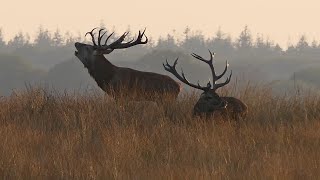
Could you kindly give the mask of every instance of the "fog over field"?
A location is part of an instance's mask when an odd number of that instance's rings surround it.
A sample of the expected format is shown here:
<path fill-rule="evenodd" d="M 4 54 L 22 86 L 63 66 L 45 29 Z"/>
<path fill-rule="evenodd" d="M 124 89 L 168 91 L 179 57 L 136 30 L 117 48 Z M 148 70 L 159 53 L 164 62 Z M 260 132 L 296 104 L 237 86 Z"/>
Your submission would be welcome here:
<path fill-rule="evenodd" d="M 320 46 L 317 40 L 310 41 L 307 36 L 301 35 L 297 43 L 289 45 L 286 49 L 264 35 L 253 35 L 249 26 L 244 26 L 237 37 L 232 37 L 221 28 L 212 33 L 210 37 L 206 37 L 199 31 L 186 27 L 181 38 L 175 37 L 175 32 L 168 32 L 167 36 L 156 39 L 151 37 L 147 45 L 139 45 L 123 50 L 116 50 L 105 57 L 114 64 L 139 70 L 155 72 L 171 76 L 162 66 L 166 59 L 171 63 L 179 56 L 178 70 L 182 67 L 188 79 L 193 82 L 206 83 L 210 77 L 210 70 L 207 65 L 192 57 L 191 53 L 199 54 L 205 58 L 209 58 L 208 49 L 215 53 L 214 62 L 217 72 L 222 72 L 227 59 L 230 65 L 227 74 L 232 70 L 233 74 L 231 82 L 239 84 L 249 81 L 270 85 L 275 93 L 291 93 L 301 88 L 316 90 L 320 87 L 319 77 L 320 73 Z M 90 89 L 101 91 L 100 90 L 80 61 L 74 55 L 74 42 L 84 42 L 91 44 L 91 39 L 82 35 L 63 34 L 58 30 L 52 32 L 40 25 L 34 40 L 30 40 L 27 33 L 21 32 L 6 42 L 2 31 L 0 31 L 0 93 L 5 96 L 9 95 L 15 90 L 23 89 L 28 85 L 39 85 L 52 88 L 58 91 L 82 91 Z M 137 32 L 128 28 L 128 39 L 136 38 Z M 96 26 L 106 28 L 108 35 L 114 30 L 102 23 Z M 124 32 L 115 31 L 115 35 L 108 41 L 112 42 Z M 190 89 L 185 86 L 185 90 Z M 148 37 L 148 28 L 146 33 Z"/>

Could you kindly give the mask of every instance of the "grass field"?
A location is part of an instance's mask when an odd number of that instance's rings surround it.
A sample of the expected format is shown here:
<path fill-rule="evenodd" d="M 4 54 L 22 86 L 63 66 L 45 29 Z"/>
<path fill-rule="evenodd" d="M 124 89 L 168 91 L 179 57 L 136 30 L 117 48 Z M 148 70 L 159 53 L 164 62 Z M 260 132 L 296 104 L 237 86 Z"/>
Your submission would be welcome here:
<path fill-rule="evenodd" d="M 303 96 L 273 96 L 266 85 L 247 85 L 243 88 L 224 90 L 222 94 L 234 95 L 244 101 L 249 106 L 249 113 L 246 119 L 240 122 L 240 128 L 237 132 L 234 123 L 230 121 L 207 121 L 197 118 L 192 118 L 192 108 L 197 99 L 197 95 L 184 95 L 177 101 L 166 101 L 162 104 L 157 105 L 149 102 L 134 102 L 126 103 L 124 99 L 116 102 L 95 93 L 82 94 L 60 94 L 39 88 L 30 88 L 25 91 L 14 93 L 9 97 L 1 97 L 0 103 L 0 179 L 316 179 L 320 177 L 320 97 L 314 94 Z"/>

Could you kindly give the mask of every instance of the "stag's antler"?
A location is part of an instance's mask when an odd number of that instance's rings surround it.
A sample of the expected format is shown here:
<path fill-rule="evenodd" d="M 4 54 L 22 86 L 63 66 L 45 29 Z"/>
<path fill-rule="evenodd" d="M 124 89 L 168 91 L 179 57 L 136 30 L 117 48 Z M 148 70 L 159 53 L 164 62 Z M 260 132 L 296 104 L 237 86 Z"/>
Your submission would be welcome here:
<path fill-rule="evenodd" d="M 166 60 L 166 64 L 163 64 L 164 67 L 166 71 L 167 71 L 171 73 L 181 81 L 186 84 L 194 88 L 199 89 L 205 91 L 209 91 L 212 85 L 211 86 L 210 80 L 208 83 L 206 87 L 204 87 L 200 86 L 199 81 L 197 85 L 195 85 L 189 82 L 186 78 L 182 69 L 181 70 L 181 76 L 176 70 L 176 66 L 178 61 L 178 57 L 174 62 L 174 63 L 171 67 L 168 63 L 167 58 Z"/>
<path fill-rule="evenodd" d="M 97 46 L 95 42 L 94 35 L 93 31 L 98 28 L 95 28 L 91 30 L 91 31 L 86 33 L 85 36 L 85 37 L 89 34 L 91 36 L 92 40 L 94 46 Z"/>
<path fill-rule="evenodd" d="M 190 54 L 194 57 L 199 60 L 208 64 L 211 70 L 213 83 L 212 88 L 212 90 L 216 90 L 221 87 L 229 83 L 231 79 L 232 73 L 232 69 L 229 76 L 226 80 L 225 82 L 217 84 L 216 81 L 217 81 L 226 73 L 228 66 L 228 61 L 226 61 L 226 65 L 224 70 L 221 74 L 217 76 L 215 72 L 215 70 L 213 64 L 213 57 L 214 53 L 213 53 L 209 50 L 208 50 L 210 54 L 210 59 L 208 60 L 204 59 L 204 58 L 194 53 Z"/>
<path fill-rule="evenodd" d="M 190 54 L 194 57 L 208 64 L 211 70 L 213 81 L 213 85 L 211 85 L 210 79 L 206 87 L 200 86 L 198 82 L 198 85 L 195 85 L 189 82 L 186 78 L 182 69 L 181 70 L 181 75 L 176 71 L 176 67 L 178 59 L 179 58 L 177 58 L 172 66 L 170 66 L 166 59 L 166 64 L 163 64 L 165 70 L 171 73 L 181 81 L 186 84 L 194 88 L 199 89 L 205 91 L 214 90 L 214 91 L 223 86 L 229 83 L 231 79 L 232 74 L 232 70 L 231 72 L 228 78 L 227 78 L 225 82 L 217 84 L 216 81 L 220 79 L 226 72 L 228 67 L 228 63 L 226 60 L 226 65 L 224 71 L 219 75 L 218 76 L 215 74 L 215 70 L 213 64 L 213 53 L 209 50 L 210 55 L 210 59 L 208 60 L 207 60 L 200 56 L 194 53 Z"/>
<path fill-rule="evenodd" d="M 94 28 L 89 32 L 86 33 L 85 36 L 89 34 L 91 36 L 93 45 L 95 49 L 99 51 L 103 54 L 108 54 L 112 52 L 113 50 L 118 49 L 122 49 L 127 48 L 140 44 L 146 44 L 148 41 L 148 39 L 146 35 L 145 34 L 146 29 L 142 32 L 142 34 L 140 30 L 136 40 L 132 39 L 131 41 L 127 42 L 123 42 L 126 37 L 129 33 L 130 32 L 126 32 L 122 34 L 119 38 L 110 44 L 108 45 L 107 43 L 110 38 L 114 33 L 113 31 L 106 39 L 103 45 L 101 44 L 101 40 L 106 33 L 108 31 L 105 31 L 102 35 L 101 32 L 105 29 L 100 29 L 99 31 L 97 44 L 96 44 L 93 31 L 98 28 Z M 143 42 L 142 39 L 144 37 L 146 38 Z"/>

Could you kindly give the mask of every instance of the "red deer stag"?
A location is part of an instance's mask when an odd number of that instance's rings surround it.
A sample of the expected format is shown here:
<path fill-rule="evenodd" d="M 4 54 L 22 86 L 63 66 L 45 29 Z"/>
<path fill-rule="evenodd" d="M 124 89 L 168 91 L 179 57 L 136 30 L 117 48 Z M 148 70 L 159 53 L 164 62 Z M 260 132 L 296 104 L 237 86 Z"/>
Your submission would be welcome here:
<path fill-rule="evenodd" d="M 213 64 L 213 55 L 209 49 L 210 57 L 211 59 L 207 60 L 194 53 L 190 55 L 199 60 L 208 64 L 211 70 L 212 74 L 213 86 L 209 80 L 208 84 L 204 87 L 199 85 L 199 83 L 196 85 L 189 82 L 186 78 L 182 69 L 181 76 L 176 70 L 176 66 L 178 61 L 178 57 L 172 66 L 168 64 L 167 59 L 165 64 L 163 64 L 165 70 L 171 73 L 176 77 L 182 82 L 194 88 L 204 91 L 195 105 L 193 111 L 193 115 L 198 115 L 200 116 L 205 115 L 205 117 L 209 117 L 214 115 L 214 112 L 218 112 L 224 119 L 229 117 L 235 120 L 239 120 L 239 118 L 244 118 L 247 113 L 247 105 L 240 100 L 236 98 L 232 97 L 220 97 L 216 92 L 217 89 L 229 83 L 232 75 L 232 70 L 230 75 L 225 82 L 221 83 L 216 83 L 216 81 L 220 79 L 226 72 L 228 67 L 228 62 L 227 62 L 224 70 L 221 74 L 217 76 Z"/>
<path fill-rule="evenodd" d="M 154 73 L 152 72 L 144 72 L 124 67 L 119 67 L 114 65 L 104 57 L 104 54 L 109 54 L 116 49 L 125 49 L 140 44 L 145 44 L 149 41 L 145 34 L 145 29 L 142 33 L 139 31 L 138 37 L 128 42 L 124 42 L 124 40 L 128 34 L 128 31 L 121 35 L 118 39 L 107 45 L 109 38 L 114 34 L 112 33 L 106 38 L 104 43 L 101 42 L 106 32 L 101 32 L 105 29 L 99 29 L 97 42 L 95 39 L 93 31 L 98 28 L 95 28 L 91 31 L 86 33 L 85 36 L 89 34 L 91 37 L 93 45 L 86 44 L 78 42 L 74 43 L 76 48 L 75 55 L 83 64 L 85 68 L 87 68 L 89 73 L 94 79 L 98 85 L 102 90 L 116 98 L 120 96 L 122 91 L 128 92 L 129 96 L 135 93 L 135 100 L 149 100 L 153 101 L 162 96 L 163 95 L 171 95 L 175 98 L 177 97 L 180 91 L 180 84 L 168 76 Z M 144 41 L 141 39 L 145 37 Z"/>

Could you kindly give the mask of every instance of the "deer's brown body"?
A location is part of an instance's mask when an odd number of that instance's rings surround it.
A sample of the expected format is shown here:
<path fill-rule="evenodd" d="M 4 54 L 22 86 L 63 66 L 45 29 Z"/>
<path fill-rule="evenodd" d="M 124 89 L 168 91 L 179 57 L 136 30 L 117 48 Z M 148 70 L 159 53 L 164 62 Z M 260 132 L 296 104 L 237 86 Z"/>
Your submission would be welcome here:
<path fill-rule="evenodd" d="M 107 38 L 104 45 L 101 45 L 101 39 L 104 34 L 100 35 L 102 29 L 100 29 L 98 37 L 98 43 L 97 45 L 94 39 L 93 30 L 89 33 L 92 38 L 93 45 L 85 44 L 77 42 L 75 46 L 77 50 L 75 54 L 87 69 L 89 73 L 94 79 L 100 88 L 109 94 L 114 96 L 116 98 L 125 93 L 130 96 L 130 93 L 134 94 L 136 100 L 154 100 L 164 95 L 169 95 L 175 98 L 178 96 L 181 87 L 179 83 L 178 83 L 168 76 L 154 73 L 152 72 L 145 72 L 123 67 L 119 67 L 114 65 L 104 57 L 104 54 L 109 54 L 115 49 L 124 49 L 139 44 L 146 44 L 148 39 L 144 41 L 141 40 L 145 33 L 139 33 L 138 38 L 134 41 L 123 43 L 124 39 L 128 33 L 124 33 L 120 38 L 111 44 L 107 45 L 108 40 L 112 34 Z"/>
<path fill-rule="evenodd" d="M 220 97 L 220 98 L 224 103 L 225 101 L 225 105 L 221 108 L 214 107 L 209 104 L 207 100 L 200 98 L 195 105 L 193 111 L 193 115 L 198 116 L 203 116 L 207 118 L 214 117 L 221 117 L 224 119 L 232 119 L 237 120 L 245 118 L 247 114 L 248 109 L 247 105 L 240 100 L 234 97 Z"/>
<path fill-rule="evenodd" d="M 229 83 L 232 75 L 232 72 L 225 82 L 216 84 L 216 81 L 222 77 L 227 71 L 228 64 L 227 62 L 224 70 L 222 74 L 217 76 L 213 65 L 213 54 L 209 51 L 211 56 L 210 60 L 206 60 L 198 55 L 193 53 L 192 56 L 208 64 L 211 70 L 212 74 L 213 82 L 213 86 L 209 80 L 208 85 L 204 87 L 190 83 L 185 77 L 184 73 L 182 71 L 182 77 L 176 70 L 176 66 L 178 58 L 177 58 L 172 67 L 168 63 L 164 66 L 165 70 L 169 71 L 174 75 L 181 81 L 190 86 L 194 88 L 202 90 L 203 92 L 194 107 L 193 111 L 193 115 L 198 116 L 205 116 L 206 118 L 213 117 L 216 115 L 220 115 L 224 119 L 230 118 L 235 120 L 239 120 L 240 118 L 244 118 L 246 115 L 248 110 L 247 105 L 240 100 L 234 97 L 220 97 L 216 92 L 217 89 L 224 86 Z"/>
<path fill-rule="evenodd" d="M 226 118 L 228 117 L 237 120 L 239 120 L 240 117 L 242 119 L 246 117 L 248 110 L 248 109 L 247 105 L 240 100 L 234 97 L 221 97 L 221 99 L 227 103 L 227 104 L 226 108 L 221 110 L 221 115 Z"/>

